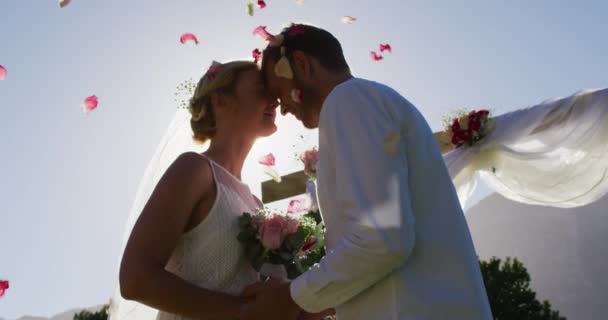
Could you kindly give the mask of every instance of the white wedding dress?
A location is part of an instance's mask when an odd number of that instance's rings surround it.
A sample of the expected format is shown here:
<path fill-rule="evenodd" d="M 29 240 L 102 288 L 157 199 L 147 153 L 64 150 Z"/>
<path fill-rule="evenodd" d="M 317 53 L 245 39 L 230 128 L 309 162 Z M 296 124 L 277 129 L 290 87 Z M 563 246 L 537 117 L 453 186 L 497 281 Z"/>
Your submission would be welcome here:
<path fill-rule="evenodd" d="M 217 196 L 210 212 L 202 222 L 191 230 L 182 235 L 167 264 L 166 270 L 199 287 L 214 291 L 240 296 L 245 286 L 257 282 L 259 277 L 246 258 L 237 237 L 239 232 L 238 219 L 244 212 L 253 213 L 259 206 L 247 185 L 243 183 L 214 161 L 206 157 L 210 162 L 217 190 Z M 169 162 L 165 157 L 173 158 L 177 152 L 193 149 L 171 142 L 181 135 L 180 131 L 170 129 L 170 134 L 166 136 L 144 177 L 126 232 L 130 233 L 133 224 L 139 214 L 141 205 L 146 202 L 150 192 L 147 187 L 154 186 L 158 180 L 158 173 L 163 172 Z M 186 317 L 157 310 L 137 302 L 124 300 L 118 289 L 110 305 L 110 320 L 170 320 L 187 319 Z M 170 128 L 184 128 L 183 120 L 187 120 L 186 115 L 178 114 Z M 182 138 L 189 138 L 189 134 Z"/>
<path fill-rule="evenodd" d="M 217 189 L 217 194 L 215 202 L 207 217 L 197 226 L 182 236 L 167 265 L 166 270 L 199 287 L 214 291 L 235 295 L 240 295 L 246 286 L 255 283 L 258 279 L 258 275 L 244 255 L 241 245 L 236 238 L 239 232 L 238 218 L 244 212 L 254 213 L 257 205 L 247 185 L 243 183 L 214 161 L 208 158 L 212 169 Z M 161 311 L 156 319 L 163 320 L 172 320 L 185 319 L 185 317 Z"/>

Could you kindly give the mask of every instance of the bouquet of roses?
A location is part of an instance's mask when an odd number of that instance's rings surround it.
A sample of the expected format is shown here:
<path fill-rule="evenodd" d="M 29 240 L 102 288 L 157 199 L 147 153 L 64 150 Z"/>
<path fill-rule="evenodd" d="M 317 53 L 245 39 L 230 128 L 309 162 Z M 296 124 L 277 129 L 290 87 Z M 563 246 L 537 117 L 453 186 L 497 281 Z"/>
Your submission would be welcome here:
<path fill-rule="evenodd" d="M 239 219 L 240 232 L 237 238 L 244 248 L 245 254 L 255 270 L 266 276 L 277 276 L 277 268 L 284 271 L 278 273 L 290 279 L 294 279 L 307 270 L 320 259 L 314 258 L 318 256 L 323 247 L 324 238 L 322 224 L 318 223 L 310 214 L 301 215 L 272 213 L 265 210 L 258 210 L 254 213 L 244 213 Z"/>
<path fill-rule="evenodd" d="M 450 138 L 453 145 L 457 148 L 465 144 L 471 146 L 482 139 L 490 133 L 494 127 L 494 120 L 489 117 L 490 111 L 483 109 L 482 110 L 466 112 L 460 112 L 458 116 L 452 119 L 446 121 L 445 125 L 446 129 L 445 130 Z"/>

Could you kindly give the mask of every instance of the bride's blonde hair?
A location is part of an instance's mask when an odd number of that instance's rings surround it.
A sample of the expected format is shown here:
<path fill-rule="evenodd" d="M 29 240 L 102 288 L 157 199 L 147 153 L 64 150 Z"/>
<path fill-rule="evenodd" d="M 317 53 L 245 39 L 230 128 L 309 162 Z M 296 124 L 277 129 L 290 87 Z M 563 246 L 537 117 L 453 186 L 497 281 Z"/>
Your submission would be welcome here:
<path fill-rule="evenodd" d="M 191 122 L 190 120 L 193 133 L 193 139 L 198 142 L 203 143 L 212 138 L 216 132 L 216 121 L 211 101 L 211 96 L 215 93 L 229 95 L 233 94 L 240 75 L 246 71 L 259 69 L 258 65 L 250 61 L 234 61 L 222 64 L 215 62 L 212 65 L 198 83 L 189 104 L 188 108 L 192 115 Z"/>

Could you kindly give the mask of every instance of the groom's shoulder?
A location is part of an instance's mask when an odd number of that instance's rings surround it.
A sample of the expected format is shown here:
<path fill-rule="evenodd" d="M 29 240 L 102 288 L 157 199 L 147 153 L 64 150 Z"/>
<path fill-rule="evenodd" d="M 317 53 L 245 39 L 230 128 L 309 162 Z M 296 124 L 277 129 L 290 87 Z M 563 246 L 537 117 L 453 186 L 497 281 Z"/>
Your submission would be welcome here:
<path fill-rule="evenodd" d="M 389 85 L 375 81 L 361 78 L 353 78 L 335 87 L 328 98 L 339 99 L 349 98 L 354 99 L 359 99 L 363 96 L 376 97 L 382 98 L 405 99 L 401 94 L 391 87 Z"/>
<path fill-rule="evenodd" d="M 369 106 L 370 108 L 377 109 L 378 105 L 411 105 L 411 103 L 398 92 L 394 89 L 387 85 L 379 82 L 360 78 L 353 78 L 335 87 L 324 103 L 331 108 L 332 105 L 345 111 L 350 107 L 362 111 L 361 107 Z"/>

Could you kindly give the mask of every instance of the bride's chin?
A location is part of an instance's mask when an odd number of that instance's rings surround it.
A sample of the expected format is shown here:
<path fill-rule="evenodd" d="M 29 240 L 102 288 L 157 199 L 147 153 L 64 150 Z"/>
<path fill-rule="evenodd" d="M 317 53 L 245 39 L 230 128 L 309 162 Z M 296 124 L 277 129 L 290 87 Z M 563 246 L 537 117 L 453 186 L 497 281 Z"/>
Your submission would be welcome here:
<path fill-rule="evenodd" d="M 263 129 L 262 129 L 258 135 L 260 137 L 267 137 L 273 134 L 277 131 L 277 129 L 276 125 L 272 124 L 274 125 L 266 127 Z"/>

